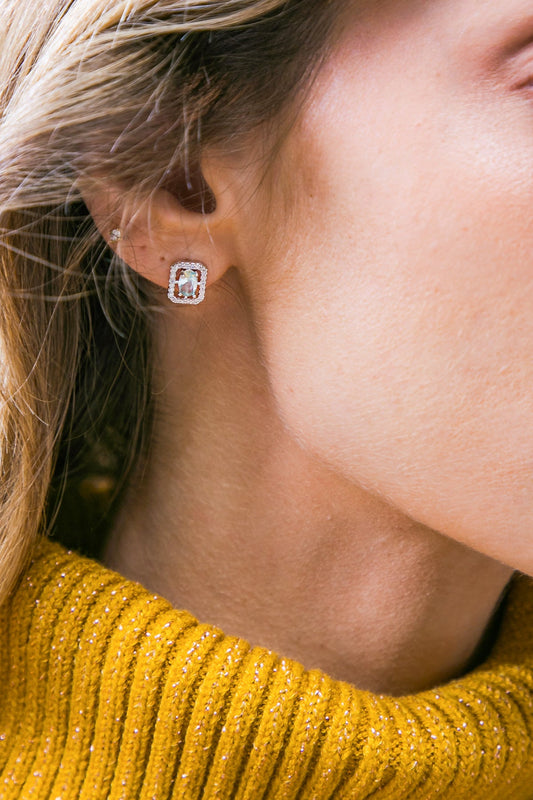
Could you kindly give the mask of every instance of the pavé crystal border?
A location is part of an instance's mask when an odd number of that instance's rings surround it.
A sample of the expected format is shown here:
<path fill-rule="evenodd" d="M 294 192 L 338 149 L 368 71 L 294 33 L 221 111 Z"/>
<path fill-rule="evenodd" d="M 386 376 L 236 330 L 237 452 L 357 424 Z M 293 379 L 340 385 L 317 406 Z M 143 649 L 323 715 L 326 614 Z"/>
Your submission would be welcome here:
<path fill-rule="evenodd" d="M 207 276 L 207 267 L 199 262 L 189 262 L 181 261 L 171 265 L 169 278 L 168 299 L 177 304 L 198 304 L 204 300 Z M 179 273 L 187 270 L 195 270 L 200 273 L 197 293 L 195 297 L 191 298 L 182 297 L 176 294 L 176 290 L 179 277 Z"/>

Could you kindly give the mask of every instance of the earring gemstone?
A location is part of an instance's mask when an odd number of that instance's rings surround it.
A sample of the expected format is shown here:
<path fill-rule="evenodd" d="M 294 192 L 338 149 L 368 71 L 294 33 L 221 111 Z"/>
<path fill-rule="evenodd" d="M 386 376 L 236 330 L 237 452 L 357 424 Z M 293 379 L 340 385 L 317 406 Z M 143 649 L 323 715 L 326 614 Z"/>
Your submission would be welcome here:
<path fill-rule="evenodd" d="M 195 262 L 177 262 L 171 266 L 169 280 L 168 297 L 172 302 L 180 304 L 198 304 L 204 299 L 207 276 L 207 269 L 203 264 Z"/>

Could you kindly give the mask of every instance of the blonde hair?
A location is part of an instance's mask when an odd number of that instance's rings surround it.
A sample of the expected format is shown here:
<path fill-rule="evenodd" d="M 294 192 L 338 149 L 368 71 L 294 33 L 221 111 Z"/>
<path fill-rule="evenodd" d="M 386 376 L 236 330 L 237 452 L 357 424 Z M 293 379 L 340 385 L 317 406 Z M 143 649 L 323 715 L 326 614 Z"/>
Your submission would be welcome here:
<path fill-rule="evenodd" d="M 145 194 L 188 173 L 206 142 L 237 148 L 243 134 L 276 117 L 307 79 L 326 39 L 332 4 L 321 0 L 48 0 L 35 15 L 33 0 L 0 0 L 0 303 L 1 408 L 0 600 L 13 586 L 38 535 L 49 531 L 67 504 L 71 485 L 78 484 L 95 460 L 125 480 L 142 451 L 150 422 L 150 288 L 114 257 L 97 232 L 81 199 L 80 184 L 95 172 Z"/>

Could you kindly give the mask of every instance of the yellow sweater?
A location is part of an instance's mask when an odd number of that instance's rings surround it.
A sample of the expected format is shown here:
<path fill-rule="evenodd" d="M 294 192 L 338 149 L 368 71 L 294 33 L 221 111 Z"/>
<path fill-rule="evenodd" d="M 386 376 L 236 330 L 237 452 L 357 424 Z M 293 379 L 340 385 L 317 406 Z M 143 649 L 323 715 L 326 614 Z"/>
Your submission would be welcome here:
<path fill-rule="evenodd" d="M 486 663 L 465 677 L 439 689 L 397 699 L 365 692 L 313 671 L 205 625 L 98 564 L 45 541 L 10 601 L 0 609 L 0 799 L 7 800 L 146 800 L 236 798 L 252 800 L 294 798 L 310 800 L 376 798 L 433 800 L 533 800 L 533 582 L 520 578 L 512 588 L 497 643 Z"/>

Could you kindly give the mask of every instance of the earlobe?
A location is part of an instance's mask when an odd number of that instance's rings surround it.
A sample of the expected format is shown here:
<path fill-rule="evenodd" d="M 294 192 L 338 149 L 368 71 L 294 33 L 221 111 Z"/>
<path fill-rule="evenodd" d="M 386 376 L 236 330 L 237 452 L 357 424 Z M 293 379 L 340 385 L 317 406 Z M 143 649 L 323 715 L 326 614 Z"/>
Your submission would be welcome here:
<path fill-rule="evenodd" d="M 204 299 L 208 273 L 207 267 L 200 262 L 181 261 L 171 264 L 167 295 L 170 301 L 176 304 L 188 304 L 195 305 L 201 303 Z M 123 236 L 121 228 L 113 228 L 110 233 L 109 241 L 113 245 L 121 241 Z"/>

